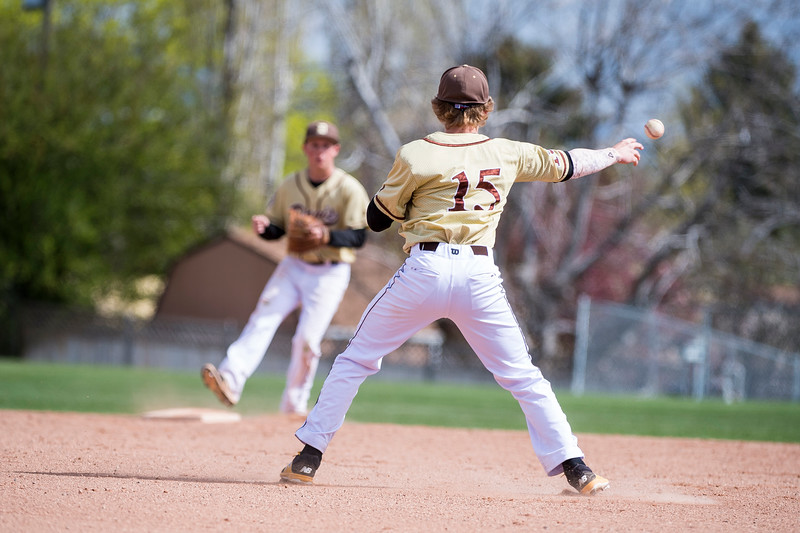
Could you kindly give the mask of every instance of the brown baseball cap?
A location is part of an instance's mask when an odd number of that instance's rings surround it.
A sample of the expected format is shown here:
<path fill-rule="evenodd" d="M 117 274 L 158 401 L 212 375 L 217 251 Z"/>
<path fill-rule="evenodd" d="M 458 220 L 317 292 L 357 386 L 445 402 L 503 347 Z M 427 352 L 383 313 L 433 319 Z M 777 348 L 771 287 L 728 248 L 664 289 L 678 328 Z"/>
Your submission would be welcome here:
<path fill-rule="evenodd" d="M 312 138 L 317 137 L 326 139 L 336 144 L 340 143 L 338 128 L 332 123 L 324 121 L 316 121 L 309 124 L 306 131 L 305 142 L 307 142 Z"/>
<path fill-rule="evenodd" d="M 488 101 L 489 97 L 488 81 L 483 72 L 478 68 L 465 64 L 458 66 L 452 67 L 444 72 L 441 78 L 436 98 L 446 102 L 470 106 L 484 104 Z"/>

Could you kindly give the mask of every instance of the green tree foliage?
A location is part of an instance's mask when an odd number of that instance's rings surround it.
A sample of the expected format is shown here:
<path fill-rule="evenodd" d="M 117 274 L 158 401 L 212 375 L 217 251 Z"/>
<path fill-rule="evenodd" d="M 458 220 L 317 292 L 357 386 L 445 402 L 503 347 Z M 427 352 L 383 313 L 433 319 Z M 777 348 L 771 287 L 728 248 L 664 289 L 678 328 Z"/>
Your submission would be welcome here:
<path fill-rule="evenodd" d="M 221 182 L 220 171 L 225 153 L 224 109 L 211 103 L 219 101 L 217 77 L 221 34 L 218 10 L 211 1 L 193 2 L 54 1 L 47 22 L 43 12 L 22 12 L 19 0 L 0 0 L 0 257 L 0 298 L 6 313 L 11 300 L 30 299 L 86 304 L 110 288 L 124 288 L 141 275 L 162 273 L 177 255 L 221 228 L 233 200 L 231 185 Z"/>
<path fill-rule="evenodd" d="M 318 68 L 308 67 L 296 74 L 297 82 L 292 97 L 292 109 L 288 116 L 286 156 L 284 175 L 306 167 L 308 163 L 302 149 L 302 145 L 308 124 L 315 120 L 326 120 L 340 124 L 336 117 L 337 105 L 337 91 L 329 75 Z M 340 126 L 342 141 L 348 149 L 352 149 L 352 143 L 346 131 Z"/>
<path fill-rule="evenodd" d="M 508 109 L 518 117 L 512 122 L 505 123 L 502 134 L 510 138 L 525 140 L 544 145 L 562 146 L 566 143 L 585 138 L 589 129 L 594 127 L 590 117 L 580 111 L 584 99 L 581 91 L 551 79 L 550 75 L 554 67 L 554 54 L 550 49 L 528 45 L 513 36 L 507 36 L 499 42 L 496 50 L 488 55 L 471 57 L 467 62 L 480 67 L 491 77 L 490 84 L 498 111 Z"/>
<path fill-rule="evenodd" d="M 785 52 L 770 45 L 754 22 L 743 27 L 738 41 L 722 52 L 681 110 L 688 143 L 684 150 L 703 154 L 702 162 L 690 180 L 683 185 L 685 202 L 677 209 L 697 212 L 698 248 L 702 265 L 687 282 L 692 293 L 705 295 L 705 303 L 729 317 L 726 328 L 742 334 L 741 325 L 748 313 L 769 300 L 776 301 L 776 293 L 796 286 L 800 276 L 800 188 L 797 183 L 800 160 L 800 109 L 796 84 L 797 72 Z M 778 345 L 776 337 L 758 339 Z"/>

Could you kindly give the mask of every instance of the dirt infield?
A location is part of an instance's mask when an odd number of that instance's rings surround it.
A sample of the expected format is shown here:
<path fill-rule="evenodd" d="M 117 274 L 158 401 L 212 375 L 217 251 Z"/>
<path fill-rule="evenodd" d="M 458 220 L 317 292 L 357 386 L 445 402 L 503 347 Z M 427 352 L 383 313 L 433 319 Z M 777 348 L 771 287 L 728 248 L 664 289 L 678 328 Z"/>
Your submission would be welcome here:
<path fill-rule="evenodd" d="M 147 419 L 142 417 L 0 410 L 0 531 L 238 531 L 476 532 L 481 531 L 757 531 L 790 532 L 800 527 L 800 445 L 745 442 L 586 435 L 578 435 L 590 465 L 611 480 L 611 488 L 595 498 L 581 497 L 569 489 L 563 477 L 547 478 L 532 454 L 526 432 L 432 428 L 346 423 L 333 442 L 316 477 L 316 487 L 278 484 L 278 473 L 300 446 L 292 434 L 299 422 L 276 416 L 245 417 L 240 422 L 211 424 L 184 420 Z"/>

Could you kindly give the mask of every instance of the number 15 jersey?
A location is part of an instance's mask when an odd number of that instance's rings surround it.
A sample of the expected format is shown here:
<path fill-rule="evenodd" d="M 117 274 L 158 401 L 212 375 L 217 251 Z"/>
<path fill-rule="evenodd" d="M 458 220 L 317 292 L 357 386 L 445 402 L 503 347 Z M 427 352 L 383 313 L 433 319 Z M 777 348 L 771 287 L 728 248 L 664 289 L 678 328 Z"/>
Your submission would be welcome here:
<path fill-rule="evenodd" d="M 478 133 L 450 133 L 436 132 L 401 147 L 386 181 L 375 195 L 375 204 L 385 214 L 401 224 L 400 234 L 405 238 L 404 250 L 408 253 L 416 243 L 430 241 L 466 245 L 483 245 L 493 248 L 498 222 L 514 182 L 542 181 L 547 182 L 560 182 L 571 178 L 573 169 L 570 157 L 564 150 L 549 150 L 537 145 L 500 138 L 492 139 Z"/>

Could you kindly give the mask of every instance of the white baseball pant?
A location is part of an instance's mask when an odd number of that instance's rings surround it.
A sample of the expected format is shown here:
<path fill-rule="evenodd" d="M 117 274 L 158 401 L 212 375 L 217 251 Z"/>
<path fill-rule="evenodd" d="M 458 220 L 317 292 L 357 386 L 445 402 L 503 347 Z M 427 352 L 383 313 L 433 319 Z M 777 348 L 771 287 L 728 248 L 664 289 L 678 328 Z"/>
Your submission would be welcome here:
<path fill-rule="evenodd" d="M 291 357 L 279 411 L 286 413 L 306 414 L 310 393 L 321 354 L 321 342 L 347 288 L 350 278 L 351 268 L 349 263 L 313 265 L 289 255 L 282 260 L 265 286 L 247 323 L 237 340 L 229 346 L 226 357 L 219 366 L 219 370 L 235 395 L 240 396 L 246 381 L 258 368 L 280 324 L 297 306 L 301 307 L 297 328 L 292 340 Z"/>
<path fill-rule="evenodd" d="M 470 246 L 440 244 L 435 251 L 422 251 L 415 245 L 409 257 L 380 293 L 369 304 L 349 345 L 336 359 L 315 405 L 296 435 L 299 440 L 324 452 L 336 432 L 344 422 L 345 416 L 362 382 L 369 376 L 379 371 L 383 357 L 396 349 L 412 335 L 437 319 L 449 318 L 456 324 L 485 367 L 492 373 L 497 383 L 510 392 L 519 403 L 525 416 L 533 449 L 548 476 L 562 473 L 561 463 L 567 459 L 584 456 L 548 381 L 532 362 L 522 333 L 506 297 L 501 277 L 490 250 L 488 255 L 475 255 Z"/>

